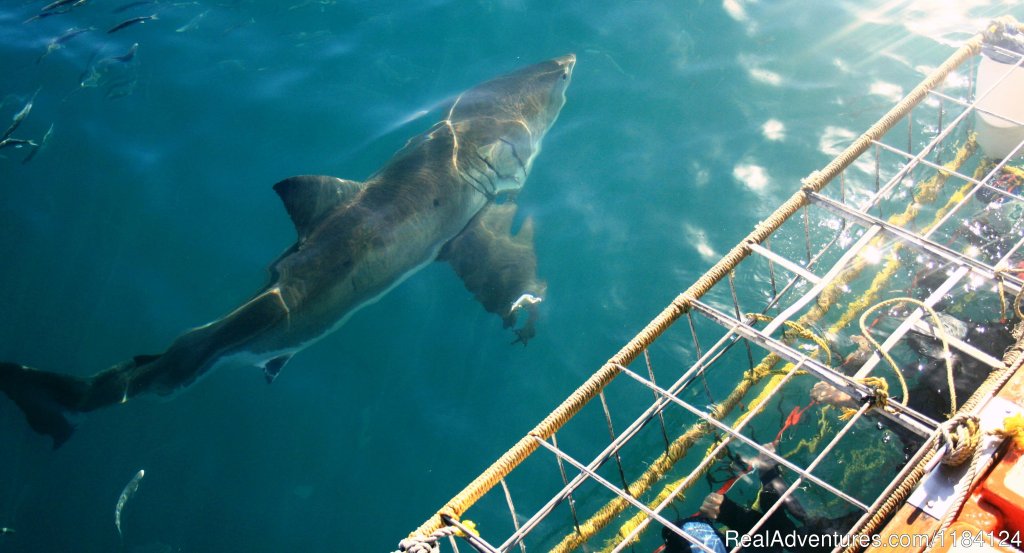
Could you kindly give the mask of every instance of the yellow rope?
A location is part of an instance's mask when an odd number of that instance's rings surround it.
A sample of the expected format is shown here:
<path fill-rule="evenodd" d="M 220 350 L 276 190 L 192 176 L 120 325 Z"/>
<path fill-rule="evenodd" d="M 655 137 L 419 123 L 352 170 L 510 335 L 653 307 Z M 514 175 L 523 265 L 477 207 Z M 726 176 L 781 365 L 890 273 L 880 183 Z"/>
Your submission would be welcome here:
<path fill-rule="evenodd" d="M 875 407 L 884 408 L 888 405 L 889 394 L 888 393 L 888 383 L 884 378 L 868 376 L 860 379 L 855 380 L 863 384 L 872 390 L 873 394 L 871 402 Z M 843 407 L 841 410 L 840 420 L 849 420 L 856 414 L 858 410 L 847 407 Z"/>
<path fill-rule="evenodd" d="M 819 351 L 824 353 L 823 365 L 830 366 L 832 353 L 826 340 L 815 333 L 799 322 L 786 320 L 783 324 L 792 331 L 797 336 L 813 342 L 819 347 Z M 771 322 L 775 318 L 770 316 L 758 313 L 747 313 L 745 317 L 761 322 Z"/>
<path fill-rule="evenodd" d="M 997 282 L 997 287 L 1000 304 L 1000 320 L 1006 320 L 1007 304 L 1005 296 L 1005 284 L 1004 282 L 1005 266 L 1000 265 L 995 268 L 994 274 Z M 1015 306 L 1015 308 L 1019 310 L 1019 308 Z"/>
<path fill-rule="evenodd" d="M 1024 179 L 1024 169 L 1015 166 L 1005 165 L 1002 170 L 1020 179 Z"/>
<path fill-rule="evenodd" d="M 942 519 L 938 529 L 934 532 L 930 543 L 937 543 L 937 538 L 948 530 L 966 499 L 969 491 L 976 476 L 982 449 L 978 446 L 981 439 L 980 425 L 977 417 L 972 415 L 960 414 L 939 426 L 948 451 L 941 462 L 951 466 L 961 466 L 965 461 L 970 460 L 969 467 L 955 487 L 955 492 L 951 506 L 947 510 Z"/>
<path fill-rule="evenodd" d="M 943 464 L 951 466 L 960 466 L 973 455 L 981 439 L 980 422 L 977 416 L 966 414 L 959 414 L 938 426 L 947 449 L 942 461 Z"/>
<path fill-rule="evenodd" d="M 783 458 L 791 459 L 804 450 L 812 454 L 817 452 L 819 444 L 832 429 L 831 420 L 829 413 L 833 406 L 825 404 L 819 411 L 819 415 L 817 421 L 818 429 L 816 433 L 809 438 L 801 438 L 795 446 L 789 451 L 785 453 L 779 453 Z M 842 489 L 849 489 L 844 486 Z"/>
<path fill-rule="evenodd" d="M 885 350 L 881 346 L 871 335 L 866 326 L 866 318 L 877 309 L 892 302 L 887 301 L 878 303 L 863 312 L 859 320 L 859 324 L 862 336 L 868 341 L 878 354 L 887 361 L 896 375 L 901 388 L 902 396 L 900 403 L 905 406 L 909 397 L 909 392 L 907 384 L 901 370 L 892 358 L 890 354 Z"/>
<path fill-rule="evenodd" d="M 913 304 L 924 310 L 932 321 L 935 334 L 942 344 L 942 355 L 946 368 L 947 384 L 949 389 L 951 406 L 947 416 L 952 417 L 956 410 L 957 404 L 952 361 L 952 357 L 949 347 L 947 332 L 944 325 L 935 310 L 923 302 L 911 297 L 897 297 L 876 304 L 863 313 L 859 322 L 862 334 L 876 350 L 890 365 L 900 382 L 903 398 L 900 403 L 905 406 L 909 398 L 909 394 L 906 382 L 900 369 L 888 352 L 884 351 L 879 343 L 869 333 L 865 323 L 868 316 L 883 307 L 898 303 L 908 303 Z"/>
<path fill-rule="evenodd" d="M 1020 307 L 1021 303 L 1021 299 L 1024 294 L 1024 287 L 1023 286 L 1019 292 L 1016 295 L 1013 302 L 1013 306 L 1014 312 L 1018 320 L 1024 320 L 1024 312 L 1023 314 Z"/>
<path fill-rule="evenodd" d="M 1003 427 L 992 432 L 1003 438 L 1011 438 L 1018 448 L 1024 448 L 1024 415 L 1019 413 L 1009 417 L 1005 418 L 1003 422 Z"/>

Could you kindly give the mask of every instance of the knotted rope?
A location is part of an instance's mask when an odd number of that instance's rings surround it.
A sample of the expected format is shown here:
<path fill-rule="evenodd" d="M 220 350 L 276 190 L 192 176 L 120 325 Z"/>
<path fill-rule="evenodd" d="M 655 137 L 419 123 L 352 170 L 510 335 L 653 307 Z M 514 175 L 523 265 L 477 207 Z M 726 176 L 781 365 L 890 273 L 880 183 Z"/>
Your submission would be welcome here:
<path fill-rule="evenodd" d="M 400 541 L 399 546 L 399 550 L 393 553 L 441 553 L 440 542 L 443 538 L 455 536 L 462 537 L 467 537 L 466 530 L 470 532 L 478 535 L 475 524 L 469 520 L 461 521 L 461 526 L 455 523 L 442 527 L 427 535 L 423 535 L 411 536 Z"/>

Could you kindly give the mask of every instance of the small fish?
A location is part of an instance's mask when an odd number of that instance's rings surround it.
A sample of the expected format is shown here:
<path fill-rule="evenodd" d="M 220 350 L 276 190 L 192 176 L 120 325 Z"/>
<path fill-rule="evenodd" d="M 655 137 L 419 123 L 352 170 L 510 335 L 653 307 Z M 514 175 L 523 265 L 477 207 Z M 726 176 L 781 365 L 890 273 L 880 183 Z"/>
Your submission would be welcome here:
<path fill-rule="evenodd" d="M 0 138 L 0 141 L 8 139 L 30 112 L 33 106 L 34 100 L 38 91 L 38 90 L 28 102 L 12 119 L 12 123 Z"/>
<path fill-rule="evenodd" d="M 118 499 L 115 511 L 115 523 L 119 536 L 123 537 L 121 526 L 121 517 L 123 509 L 128 501 L 138 489 L 139 484 L 145 473 L 144 470 L 139 470 L 136 474 L 125 486 Z"/>
<path fill-rule="evenodd" d="M 190 31 L 198 27 L 200 21 L 208 14 L 210 10 L 205 10 L 197 15 L 191 20 L 186 24 L 176 30 L 177 33 L 181 33 Z"/>
<path fill-rule="evenodd" d="M 87 0 L 58 0 L 41 9 L 40 13 L 32 17 L 25 21 L 26 23 L 57 15 L 68 13 L 71 9 L 80 5 L 84 4 Z"/>
<path fill-rule="evenodd" d="M 116 32 L 137 23 L 144 23 L 148 21 L 154 21 L 158 19 L 157 14 L 152 14 L 152 15 L 136 17 L 128 19 L 116 25 L 107 31 L 108 34 Z"/>
<path fill-rule="evenodd" d="M 42 13 L 35 15 L 24 21 L 26 24 L 31 22 L 52 16 L 58 15 L 66 12 L 65 10 L 60 12 L 52 12 Z"/>
<path fill-rule="evenodd" d="M 231 26 L 227 28 L 222 32 L 222 36 L 225 36 L 230 33 L 248 26 L 256 23 L 254 18 L 249 18 L 248 20 L 244 20 Z"/>
<path fill-rule="evenodd" d="M 117 74 L 116 65 L 131 62 L 137 52 L 139 44 L 135 43 L 124 54 L 103 58 L 94 62 L 93 61 L 99 53 L 99 49 L 94 53 L 86 70 L 80 75 L 79 82 L 80 88 L 91 88 L 100 86 L 111 81 Z"/>
<path fill-rule="evenodd" d="M 107 58 L 108 60 L 126 63 L 133 59 L 139 47 L 139 43 L 134 43 L 129 49 L 126 53 L 118 56 L 114 56 Z"/>
<path fill-rule="evenodd" d="M 15 534 L 16 532 L 13 528 L 5 527 L 0 527 L 0 536 L 9 535 Z"/>
<path fill-rule="evenodd" d="M 76 6 L 82 4 L 87 0 L 57 0 L 39 10 L 42 12 L 50 12 L 59 8 L 67 6 L 68 8 Z"/>
<path fill-rule="evenodd" d="M 122 13 L 132 9 L 138 7 L 155 3 L 153 0 L 142 0 L 140 1 L 132 2 L 121 6 L 114 9 L 112 13 Z"/>
<path fill-rule="evenodd" d="M 73 28 L 69 29 L 64 33 L 56 38 L 53 42 L 59 45 L 63 44 L 70 40 L 70 39 L 83 33 L 95 30 L 95 27 L 90 27 L 83 28 Z"/>
<path fill-rule="evenodd" d="M 107 91 L 106 98 L 112 100 L 124 97 L 132 94 L 137 86 L 137 80 L 133 79 L 129 79 L 114 83 L 108 86 Z"/>
<path fill-rule="evenodd" d="M 34 144 L 27 156 L 22 160 L 22 164 L 28 164 L 47 143 L 51 137 L 54 129 L 54 125 L 52 123 L 38 144 Z"/>
<path fill-rule="evenodd" d="M 40 63 L 43 59 L 51 53 L 63 47 L 64 44 L 76 36 L 94 30 L 94 27 L 90 27 L 86 28 L 72 28 L 61 35 L 55 38 L 48 43 L 46 51 L 37 59 L 36 64 Z"/>
<path fill-rule="evenodd" d="M 94 63 L 101 50 L 102 49 L 96 49 L 91 56 L 84 70 L 79 76 L 79 85 L 83 88 L 90 86 L 88 82 L 92 79 L 95 72 Z"/>
<path fill-rule="evenodd" d="M 19 148 L 23 146 L 30 146 L 34 147 L 38 145 L 35 142 L 31 140 L 12 138 L 6 138 L 0 141 L 0 149 L 3 149 L 7 147 L 12 147 Z"/>

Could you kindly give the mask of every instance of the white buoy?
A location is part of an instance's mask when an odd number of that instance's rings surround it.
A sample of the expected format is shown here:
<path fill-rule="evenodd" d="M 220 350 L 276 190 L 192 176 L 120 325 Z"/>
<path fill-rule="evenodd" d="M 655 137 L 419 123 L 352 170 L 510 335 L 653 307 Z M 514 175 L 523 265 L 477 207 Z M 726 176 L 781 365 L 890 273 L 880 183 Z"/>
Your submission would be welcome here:
<path fill-rule="evenodd" d="M 997 159 L 1007 158 L 1024 140 L 1024 68 L 1017 66 L 1018 56 L 996 56 L 999 60 L 991 58 L 987 53 L 981 57 L 977 73 L 976 96 L 981 98 L 976 115 L 977 140 L 986 157 Z M 1013 156 L 1015 160 L 1024 158 L 1024 146 Z"/>

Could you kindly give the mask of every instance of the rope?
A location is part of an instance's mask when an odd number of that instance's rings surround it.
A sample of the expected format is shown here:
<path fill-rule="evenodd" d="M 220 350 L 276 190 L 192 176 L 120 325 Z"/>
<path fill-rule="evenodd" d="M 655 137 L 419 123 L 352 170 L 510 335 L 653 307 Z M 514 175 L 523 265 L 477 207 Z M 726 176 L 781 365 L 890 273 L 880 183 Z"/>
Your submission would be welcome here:
<path fill-rule="evenodd" d="M 1023 286 L 1019 292 L 1016 295 L 1013 301 L 1013 309 L 1015 314 L 1019 320 L 1024 320 L 1024 313 L 1022 313 L 1020 305 L 1021 305 L 1021 299 L 1024 294 L 1024 288 Z"/>
<path fill-rule="evenodd" d="M 399 542 L 399 549 L 392 553 L 440 553 L 440 548 L 439 541 L 444 538 L 455 534 L 458 530 L 453 526 L 447 526 L 439 529 L 426 536 L 415 536 L 407 538 Z"/>
<path fill-rule="evenodd" d="M 906 405 L 909 397 L 909 392 L 907 384 L 901 370 L 892 358 L 890 354 L 872 337 L 866 326 L 866 320 L 869 315 L 878 309 L 893 302 L 890 299 L 876 304 L 863 312 L 859 320 L 859 324 L 862 335 L 881 357 L 885 359 L 893 370 L 896 375 L 902 391 L 901 405 Z M 897 298 L 898 300 L 903 298 Z"/>
<path fill-rule="evenodd" d="M 944 423 L 939 428 L 947 450 L 942 462 L 946 466 L 960 466 L 969 459 L 970 463 L 968 469 L 957 484 L 953 502 L 943 517 L 939 527 L 934 533 L 930 543 L 937 543 L 937 537 L 944 534 L 952 524 L 962 507 L 978 473 L 978 468 L 984 449 L 980 447 L 982 435 L 979 420 L 977 416 L 962 413 Z M 1010 438 L 1019 446 L 1024 445 L 1024 417 L 1019 413 L 1013 416 L 1005 418 L 1003 428 L 990 430 L 987 434 L 1003 439 Z"/>
<path fill-rule="evenodd" d="M 899 303 L 910 303 L 916 305 L 927 313 L 932 321 L 935 334 L 942 344 L 942 354 L 946 369 L 947 383 L 950 395 L 950 409 L 948 416 L 952 417 L 956 413 L 957 404 L 952 359 L 948 341 L 948 336 L 945 326 L 934 309 L 921 301 L 910 297 L 899 297 L 883 301 L 874 305 L 863 313 L 859 321 L 860 328 L 863 336 L 889 364 L 897 376 L 900 383 L 903 395 L 901 403 L 904 407 L 909 399 L 909 394 L 906 382 L 900 369 L 888 352 L 883 350 L 880 344 L 871 336 L 865 324 L 867 317 L 879 309 L 888 305 Z"/>
<path fill-rule="evenodd" d="M 1005 294 L 1005 284 L 1004 279 L 1006 272 L 1006 265 L 1001 263 L 995 267 L 994 274 L 997 284 L 998 295 L 1000 302 L 1000 321 L 1006 321 L 1007 305 Z M 1019 307 L 1015 305 L 1015 311 L 1019 311 Z"/>
<path fill-rule="evenodd" d="M 976 141 L 973 133 L 951 161 L 943 166 L 950 171 L 941 171 L 919 186 L 915 199 L 902 214 L 891 217 L 889 221 L 897 221 L 905 225 L 917 217 L 923 204 L 934 202 L 942 185 L 976 150 Z M 789 328 L 820 345 L 823 341 L 805 328 L 812 324 L 828 312 L 829 308 L 844 293 L 843 289 L 866 265 L 862 262 L 855 262 L 824 291 L 816 304 L 796 322 L 786 321 Z M 615 498 L 582 525 L 580 531 L 568 535 L 550 552 L 566 553 L 578 547 L 604 527 L 627 507 L 628 503 L 620 498 Z M 898 270 L 899 264 L 896 254 L 897 244 L 886 267 L 873 279 L 871 289 L 860 298 L 849 304 L 846 314 L 825 334 L 836 333 L 852 319 L 852 314 L 865 308 L 882 287 Z M 781 374 L 773 376 L 753 401 L 749 402 L 746 414 L 740 417 L 735 424 L 740 424 L 756 412 L 755 406 L 764 401 L 781 382 L 790 365 Z M 747 372 L 734 394 L 742 387 L 749 377 L 763 378 L 780 359 L 770 353 L 758 366 Z M 888 386 L 885 381 L 868 377 L 863 382 L 874 390 L 874 404 L 883 407 L 888 403 Z M 653 508 L 674 493 L 687 481 L 685 477 L 663 487 L 657 497 L 647 504 Z M 621 525 L 616 535 L 623 538 L 647 518 L 643 513 L 638 513 Z M 710 432 L 710 425 L 698 422 L 679 438 L 690 438 L 694 429 L 704 424 L 703 432 L 693 438 L 693 442 Z M 655 464 L 660 468 L 650 467 L 638 481 L 656 476 L 655 481 L 661 478 L 651 472 L 664 474 L 659 462 Z M 957 203 L 951 198 L 936 214 L 936 221 Z M 709 463 L 695 477 L 703 476 L 714 463 Z M 966 185 L 953 196 L 964 194 L 971 186 Z M 698 479 L 693 477 L 682 493 Z M 628 491 L 634 497 L 638 497 L 631 485 Z M 757 314 L 750 314 L 760 321 L 764 316 Z M 646 492 L 650 486 L 646 485 L 639 491 Z M 679 458 L 675 458 L 667 468 L 671 467 Z M 726 413 L 716 415 L 717 420 Z M 827 343 L 823 349 L 828 352 Z M 903 398 L 909 394 L 904 391 Z M 770 359 L 770 365 L 764 362 Z"/>
<path fill-rule="evenodd" d="M 946 512 L 939 527 L 934 533 L 929 543 L 937 543 L 938 536 L 945 534 L 962 507 L 977 475 L 979 462 L 982 455 L 983 449 L 978 447 L 981 437 L 977 416 L 960 414 L 939 426 L 948 451 L 941 463 L 952 466 L 959 466 L 969 459 L 970 463 L 968 469 L 956 485 L 956 491 L 951 506 Z M 955 434 L 951 433 L 950 427 L 955 427 Z"/>
<path fill-rule="evenodd" d="M 940 426 L 941 434 L 948 450 L 941 463 L 951 466 L 960 466 L 969 459 L 970 463 L 968 469 L 957 484 L 953 502 L 943 517 L 939 527 L 934 533 L 930 543 L 937 543 L 937 537 L 944 534 L 952 524 L 963 506 L 977 476 L 980 462 L 984 449 L 979 447 L 982 435 L 978 418 L 973 415 L 961 414 Z M 1019 414 L 1005 419 L 1003 428 L 990 430 L 987 434 L 1001 438 L 1013 438 L 1014 442 L 1020 444 L 1024 439 L 1024 416 Z"/>
<path fill-rule="evenodd" d="M 890 222 L 905 225 L 914 220 L 924 204 L 934 202 L 944 183 L 975 153 L 977 147 L 976 136 L 972 133 L 951 161 L 945 164 L 944 169 L 920 185 L 915 193 L 914 199 L 903 213 L 891 217 Z M 827 344 L 821 339 L 805 327 L 820 319 L 841 296 L 846 285 L 862 271 L 866 264 L 862 261 L 856 261 L 823 291 L 817 303 L 796 322 L 787 321 L 786 326 L 790 328 L 799 336 L 812 340 L 831 356 Z M 855 314 L 867 307 L 883 286 L 899 269 L 899 261 L 896 255 L 899 243 L 893 249 L 888 263 L 874 278 L 868 291 L 855 301 L 848 304 L 847 311 L 825 334 L 834 334 L 849 324 Z M 860 381 L 874 391 L 873 403 L 882 408 L 888 404 L 888 383 L 883 379 L 868 377 Z M 772 377 L 755 399 L 749 403 L 746 415 L 737 420 L 737 425 L 757 411 L 754 407 L 765 399 L 781 381 L 784 375 L 780 374 Z M 582 544 L 589 536 L 581 532 L 568 535 L 559 545 L 552 549 L 552 553 L 567 553 Z M 666 485 L 655 499 L 647 504 L 653 509 L 686 481 L 686 477 Z M 935 222 L 960 201 L 971 185 L 967 184 L 953 195 L 948 202 L 936 212 Z M 642 513 L 638 513 L 621 525 L 616 535 L 623 538 L 647 517 Z M 594 533 L 604 527 L 606 515 L 603 509 L 594 516 L 602 522 L 594 529 Z M 903 397 L 907 399 L 906 385 L 898 368 L 892 363 L 904 388 Z M 771 319 L 765 315 L 747 314 L 757 320 Z M 708 463 L 698 476 L 703 476 L 710 468 L 713 463 Z M 624 500 L 614 499 L 611 503 L 620 502 L 623 510 L 627 505 Z M 754 370 L 767 366 L 762 362 Z M 842 416 L 851 417 L 854 411 Z M 695 478 L 690 480 L 690 485 L 696 482 Z M 770 367 L 779 361 L 775 358 Z M 772 358 L 775 354 L 771 354 L 764 359 Z"/>
<path fill-rule="evenodd" d="M 795 336 L 809 340 L 816 344 L 824 354 L 824 358 L 823 363 L 829 367 L 831 363 L 832 353 L 826 340 L 815 333 L 799 322 L 786 320 L 783 324 L 791 330 Z M 759 313 L 746 313 L 745 317 L 761 322 L 771 322 L 775 318 L 770 316 Z"/>
<path fill-rule="evenodd" d="M 947 449 L 946 453 L 943 458 L 942 463 L 949 466 L 960 466 L 973 455 L 981 439 L 980 424 L 977 416 L 961 413 L 941 424 L 938 429 Z"/>
<path fill-rule="evenodd" d="M 888 392 L 888 383 L 884 378 L 868 376 L 860 379 L 855 379 L 855 381 L 862 383 L 874 392 L 870 400 L 873 406 L 884 409 L 888 406 L 889 395 Z M 851 419 L 859 410 L 847 407 L 841 407 L 841 413 L 838 418 L 844 421 Z"/>

